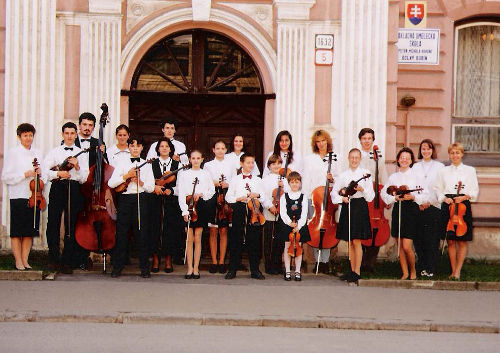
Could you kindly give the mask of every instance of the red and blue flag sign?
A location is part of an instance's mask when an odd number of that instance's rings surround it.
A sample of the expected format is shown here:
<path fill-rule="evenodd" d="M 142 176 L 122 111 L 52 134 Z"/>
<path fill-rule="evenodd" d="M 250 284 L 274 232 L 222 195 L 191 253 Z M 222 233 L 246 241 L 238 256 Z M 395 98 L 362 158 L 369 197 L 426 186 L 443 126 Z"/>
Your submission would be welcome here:
<path fill-rule="evenodd" d="M 408 2 L 406 4 L 406 16 L 407 18 L 412 24 L 416 26 L 420 24 L 424 18 L 425 11 L 424 4 L 420 3 L 416 3 Z"/>

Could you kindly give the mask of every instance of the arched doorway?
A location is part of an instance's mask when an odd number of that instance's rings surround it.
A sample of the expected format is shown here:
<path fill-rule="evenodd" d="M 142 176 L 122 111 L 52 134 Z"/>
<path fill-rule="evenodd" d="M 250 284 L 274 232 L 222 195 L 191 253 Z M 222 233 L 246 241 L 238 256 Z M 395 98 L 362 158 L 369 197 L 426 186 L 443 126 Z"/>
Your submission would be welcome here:
<path fill-rule="evenodd" d="M 264 109 L 266 99 L 274 98 L 274 94 L 264 94 L 261 76 L 254 62 L 244 49 L 222 34 L 199 29 L 194 29 L 175 33 L 160 40 L 149 49 L 141 60 L 135 71 L 130 90 L 121 93 L 129 96 L 129 124 L 132 130 L 144 137 L 148 145 L 161 136 L 160 122 L 164 116 L 175 116 L 179 123 L 176 136 L 190 149 L 196 148 L 202 150 L 208 159 L 212 158 L 211 147 L 216 140 L 221 139 L 229 142 L 234 133 L 242 133 L 247 141 L 245 150 L 256 155 L 260 167 L 262 167 L 264 124 Z"/>

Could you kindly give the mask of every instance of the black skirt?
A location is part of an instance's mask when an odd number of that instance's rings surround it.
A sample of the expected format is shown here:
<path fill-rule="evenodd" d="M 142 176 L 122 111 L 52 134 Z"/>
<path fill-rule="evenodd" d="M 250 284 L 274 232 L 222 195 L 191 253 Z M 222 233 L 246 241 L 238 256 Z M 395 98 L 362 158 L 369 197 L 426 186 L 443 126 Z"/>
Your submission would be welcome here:
<path fill-rule="evenodd" d="M 208 222 L 208 215 L 207 206 L 208 202 L 200 198 L 197 203 L 195 209 L 198 216 L 198 218 L 194 223 L 193 221 L 189 222 L 189 227 L 194 229 L 195 228 L 206 227 Z M 185 223 L 187 227 L 188 222 L 185 222 Z"/>
<path fill-rule="evenodd" d="M 364 198 L 355 198 L 350 201 L 351 225 L 351 239 L 370 239 L 372 235 L 369 215 L 368 204 Z M 347 241 L 349 240 L 349 205 L 343 202 L 336 234 L 337 239 Z"/>
<path fill-rule="evenodd" d="M 212 225 L 216 225 L 219 227 L 228 227 L 229 223 L 228 219 L 224 220 L 219 220 L 216 214 L 218 210 L 217 207 L 217 194 L 215 194 L 211 199 L 206 202 L 207 218 L 207 222 L 211 224 Z"/>
<path fill-rule="evenodd" d="M 35 226 L 34 228 L 34 209 L 28 207 L 28 199 L 10 199 L 10 225 L 11 223 L 10 237 L 38 237 L 39 235 L 40 211 L 37 207 Z"/>
<path fill-rule="evenodd" d="M 279 218 L 276 228 L 276 237 L 278 241 L 285 242 L 289 241 L 289 235 L 291 231 L 292 233 L 293 228 L 287 225 Z M 300 238 L 299 242 L 304 243 L 310 241 L 311 239 L 309 231 L 307 224 L 300 228 L 299 230 Z"/>
<path fill-rule="evenodd" d="M 465 200 L 467 201 L 462 202 L 466 207 L 466 212 L 463 218 L 467 226 L 467 232 L 462 236 L 456 236 L 454 231 L 446 231 L 447 227 L 450 216 L 449 209 L 449 205 L 443 202 L 441 206 L 441 216 L 442 222 L 441 229 L 442 239 L 461 241 L 473 241 L 473 228 L 472 219 L 471 204 L 469 200 Z M 445 195 L 448 197 L 453 197 L 457 195 Z"/>
<path fill-rule="evenodd" d="M 399 226 L 398 222 L 399 218 L 399 206 L 401 206 L 401 238 L 412 239 L 416 237 L 418 229 L 417 224 L 418 224 L 419 210 L 418 204 L 410 200 L 398 202 L 394 203 L 392 212 L 391 233 L 392 236 L 398 238 Z"/>

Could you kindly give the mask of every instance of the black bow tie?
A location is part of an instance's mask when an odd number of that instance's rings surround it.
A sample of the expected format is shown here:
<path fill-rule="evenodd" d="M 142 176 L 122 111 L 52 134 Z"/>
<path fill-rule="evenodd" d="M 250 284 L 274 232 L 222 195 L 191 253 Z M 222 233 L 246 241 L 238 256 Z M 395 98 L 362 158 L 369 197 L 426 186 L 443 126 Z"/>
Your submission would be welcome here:
<path fill-rule="evenodd" d="M 74 147 L 64 147 L 65 150 L 71 150 L 72 152 L 73 148 Z"/>
<path fill-rule="evenodd" d="M 243 179 L 248 178 L 248 179 L 252 179 L 252 175 L 243 175 Z"/>
<path fill-rule="evenodd" d="M 136 162 L 140 162 L 140 158 L 130 158 L 131 162 L 135 162 L 136 160 Z"/>
<path fill-rule="evenodd" d="M 80 139 L 81 142 L 85 142 L 86 141 L 90 142 L 91 141 L 90 137 L 89 139 Z"/>

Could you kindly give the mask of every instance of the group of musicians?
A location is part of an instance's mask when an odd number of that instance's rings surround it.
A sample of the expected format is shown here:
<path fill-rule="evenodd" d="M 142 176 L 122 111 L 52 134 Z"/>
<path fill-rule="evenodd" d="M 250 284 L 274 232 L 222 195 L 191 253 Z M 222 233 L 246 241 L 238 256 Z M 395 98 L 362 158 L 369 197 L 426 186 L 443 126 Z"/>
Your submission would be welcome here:
<path fill-rule="evenodd" d="M 85 203 L 82 184 L 88 183 L 89 173 L 102 159 L 114 169 L 106 184 L 116 192 L 116 231 L 112 253 L 112 277 L 119 277 L 128 261 L 130 239 L 138 243 L 141 277 L 148 278 L 151 272 L 159 272 L 162 263 L 164 272 L 172 273 L 174 264 L 187 263 L 186 279 L 200 279 L 201 235 L 208 226 L 211 261 L 209 272 L 225 274 L 225 279 L 233 279 L 241 267 L 242 250 L 248 251 L 251 278 L 265 279 L 259 268 L 262 251 L 266 274 L 282 274 L 285 281 L 300 281 L 302 259 L 306 243 L 312 246 L 316 271 L 327 272 L 331 249 L 341 240 L 348 242 L 350 269 L 340 279 L 356 284 L 361 277 L 361 269 L 372 270 L 380 248 L 392 234 L 396 239 L 403 280 L 434 276 L 441 238 L 447 244 L 451 267 L 450 279 L 459 279 L 473 229 L 470 203 L 477 199 L 479 188 L 475 169 L 462 163 L 464 148 L 457 142 L 448 147 L 450 166 L 436 160 L 437 151 L 434 143 L 427 138 L 420 143 L 417 162 L 413 150 L 405 146 L 396 154 L 397 172 L 388 177 L 384 161 L 375 142 L 375 132 L 368 127 L 359 131 L 360 148 L 352 148 L 346 157 L 334 152 L 331 136 L 324 130 L 315 131 L 311 139 L 311 154 L 303 157 L 294 149 L 292 135 L 286 130 L 277 135 L 273 150 L 266 156 L 262 178 L 254 156 L 244 152 L 244 135 L 236 134 L 228 146 L 224 140 L 215 141 L 212 150 L 214 157 L 210 162 L 199 150 L 188 151 L 183 143 L 175 139 L 177 123 L 173 118 L 164 120 L 161 126 L 164 136 L 150 146 L 146 161 L 140 157 L 144 147 L 144 139 L 131 133 L 126 124 L 116 127 L 116 142 L 107 147 L 92 136 L 97 120 L 92 113 L 82 113 L 78 126 L 69 121 L 62 126 L 62 143 L 43 156 L 33 145 L 36 129 L 29 123 L 20 124 L 16 130 L 20 144 L 5 153 L 2 181 L 7 185 L 10 202 L 10 235 L 16 269 L 30 270 L 28 259 L 33 237 L 39 235 L 40 207 L 36 194 L 46 181 L 51 181 L 46 236 L 49 249 L 49 269 L 69 274 L 76 268 L 86 269 L 91 265 L 89 250 L 80 245 L 74 235 Z M 61 255 L 59 240 L 64 227 L 64 248 Z M 384 215 L 392 208 L 390 225 Z M 229 249 L 229 262 L 226 266 L 226 249 Z"/>

